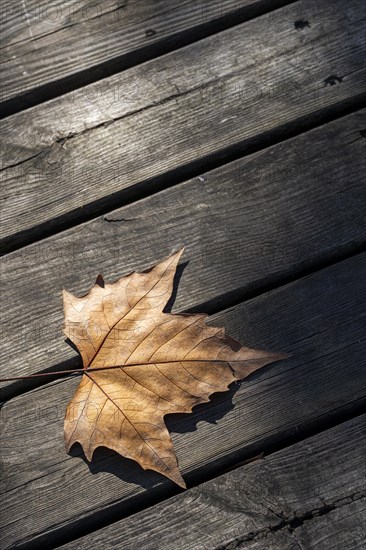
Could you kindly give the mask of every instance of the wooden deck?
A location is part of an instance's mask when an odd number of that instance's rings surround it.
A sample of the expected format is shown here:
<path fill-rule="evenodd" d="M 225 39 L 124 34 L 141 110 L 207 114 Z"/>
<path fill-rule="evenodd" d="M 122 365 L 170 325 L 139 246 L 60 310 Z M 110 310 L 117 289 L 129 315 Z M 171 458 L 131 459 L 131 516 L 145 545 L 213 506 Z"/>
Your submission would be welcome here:
<path fill-rule="evenodd" d="M 78 549 L 219 550 L 362 549 L 366 548 L 366 402 L 365 337 L 366 11 L 365 0 L 207 0 L 71 1 L 6 1 L 3 7 L 1 157 L 2 169 L 1 220 L 2 278 L 1 317 L 2 378 L 81 367 L 78 355 L 63 340 L 62 288 L 82 296 L 101 272 L 107 281 L 153 265 L 181 246 L 186 245 L 173 311 L 207 312 L 212 322 L 246 345 L 292 353 L 291 359 L 272 364 L 189 414 L 166 417 L 188 491 L 181 491 L 169 480 L 105 449 L 98 449 L 90 466 L 77 445 L 67 456 L 63 441 L 63 415 L 79 379 L 59 377 L 0 383 L 1 477 L 0 548 L 53 548 Z"/>

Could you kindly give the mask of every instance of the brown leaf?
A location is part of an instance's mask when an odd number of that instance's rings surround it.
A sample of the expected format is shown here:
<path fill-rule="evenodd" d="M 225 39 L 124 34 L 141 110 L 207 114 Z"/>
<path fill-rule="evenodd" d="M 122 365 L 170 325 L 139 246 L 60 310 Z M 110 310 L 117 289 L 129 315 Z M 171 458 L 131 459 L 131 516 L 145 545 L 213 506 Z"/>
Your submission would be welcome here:
<path fill-rule="evenodd" d="M 190 412 L 196 404 L 209 401 L 211 393 L 225 391 L 232 382 L 243 378 L 262 366 L 287 356 L 242 347 L 238 342 L 226 336 L 223 329 L 210 327 L 205 324 L 206 315 L 169 314 L 162 312 L 173 291 L 173 281 L 181 250 L 145 273 L 133 273 L 112 284 L 105 283 L 100 275 L 87 296 L 77 298 L 64 290 L 65 334 L 77 347 L 82 357 L 85 373 L 75 394 L 67 408 L 65 420 L 65 440 L 67 451 L 76 441 L 81 444 L 89 462 L 96 447 L 105 446 L 137 462 L 145 469 L 151 469 L 161 473 L 182 487 L 186 485 L 180 473 L 172 442 L 163 418 L 167 413 Z"/>

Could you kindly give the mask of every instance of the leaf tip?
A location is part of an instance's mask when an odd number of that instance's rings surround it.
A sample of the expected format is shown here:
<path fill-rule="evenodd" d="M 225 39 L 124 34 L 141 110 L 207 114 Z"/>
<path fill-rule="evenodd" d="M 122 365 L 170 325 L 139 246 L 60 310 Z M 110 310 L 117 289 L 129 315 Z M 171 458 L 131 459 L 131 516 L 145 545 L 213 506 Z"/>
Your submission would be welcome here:
<path fill-rule="evenodd" d="M 173 472 L 172 471 L 172 475 L 167 475 L 168 479 L 169 478 L 180 487 L 183 489 L 187 489 L 187 486 L 178 468 L 177 469 L 177 470 Z"/>
<path fill-rule="evenodd" d="M 88 448 L 85 449 L 83 446 L 84 453 L 86 458 L 88 462 L 91 462 L 93 457 L 94 451 L 94 450 L 95 449 L 91 450 Z"/>
<path fill-rule="evenodd" d="M 183 247 L 179 249 L 172 253 L 170 257 L 171 259 L 175 259 L 178 264 L 179 259 L 180 259 L 184 252 L 186 247 L 184 245 Z"/>
<path fill-rule="evenodd" d="M 288 359 L 292 357 L 293 357 L 293 355 L 292 353 L 282 352 L 278 352 L 274 354 L 275 359 L 274 357 L 273 361 L 276 361 Z"/>
<path fill-rule="evenodd" d="M 178 485 L 179 486 L 183 489 L 186 490 L 187 488 L 187 486 L 183 478 L 183 476 L 179 482 L 178 481 L 176 482 Z"/>
<path fill-rule="evenodd" d="M 75 296 L 69 292 L 65 289 L 63 289 L 62 292 L 63 301 L 64 307 L 65 308 L 71 303 L 74 298 L 75 300 Z"/>

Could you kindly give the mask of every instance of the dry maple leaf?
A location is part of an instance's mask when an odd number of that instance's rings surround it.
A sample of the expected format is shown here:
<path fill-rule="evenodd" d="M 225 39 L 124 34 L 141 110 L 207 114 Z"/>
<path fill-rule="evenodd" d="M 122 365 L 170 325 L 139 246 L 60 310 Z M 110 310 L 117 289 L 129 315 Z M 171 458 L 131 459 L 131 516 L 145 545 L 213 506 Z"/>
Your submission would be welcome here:
<path fill-rule="evenodd" d="M 65 334 L 77 347 L 81 355 L 85 372 L 74 396 L 67 407 L 64 427 L 67 452 L 76 441 L 80 443 L 89 462 L 96 447 L 105 446 L 137 462 L 145 469 L 151 469 L 161 473 L 182 487 L 186 484 L 180 473 L 171 438 L 164 421 L 164 416 L 169 413 L 189 413 L 196 404 L 209 401 L 211 393 L 226 391 L 232 382 L 243 378 L 262 366 L 287 356 L 242 347 L 238 342 L 225 335 L 224 329 L 206 326 L 206 315 L 171 314 L 162 312 L 173 291 L 173 280 L 182 249 L 156 266 L 142 273 L 133 273 L 112 284 L 104 284 L 101 275 L 86 297 L 77 298 L 64 290 Z"/>

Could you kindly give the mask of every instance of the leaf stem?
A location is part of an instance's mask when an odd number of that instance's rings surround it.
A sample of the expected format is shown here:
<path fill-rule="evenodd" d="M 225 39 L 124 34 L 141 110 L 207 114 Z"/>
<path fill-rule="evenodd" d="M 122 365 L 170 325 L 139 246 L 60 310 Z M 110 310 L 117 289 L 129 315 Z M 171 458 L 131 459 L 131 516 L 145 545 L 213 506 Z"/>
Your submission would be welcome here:
<path fill-rule="evenodd" d="M 23 376 L 4 378 L 0 378 L 0 382 L 4 382 L 29 379 L 41 377 L 56 376 L 61 375 L 82 374 L 85 369 L 76 369 L 74 370 L 55 371 L 51 372 L 39 373 Z"/>
<path fill-rule="evenodd" d="M 65 370 L 39 373 L 23 376 L 4 378 L 0 378 L 0 382 L 15 381 L 43 377 L 65 375 L 73 375 L 71 374 L 82 375 L 91 372 L 102 371 L 114 369 L 120 369 L 124 367 L 129 367 L 146 365 L 147 361 L 142 363 L 131 363 L 126 365 L 122 365 L 92 368 L 84 368 Z M 249 360 L 241 359 L 236 360 L 210 359 L 184 359 L 186 360 L 158 361 L 159 364 L 164 363 L 184 363 L 188 362 L 203 363 L 223 363 L 248 362 L 255 361 L 255 359 L 247 359 Z M 291 354 L 282 353 L 284 354 L 276 354 L 272 356 L 263 356 L 268 362 L 272 362 L 291 357 Z M 260 357 L 256 359 L 261 359 Z"/>

